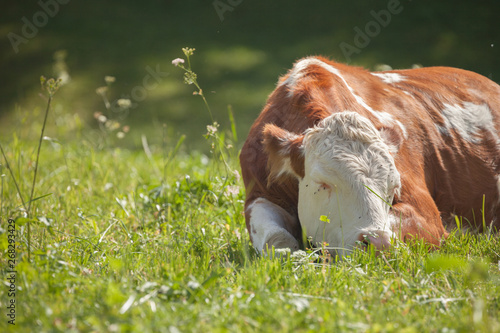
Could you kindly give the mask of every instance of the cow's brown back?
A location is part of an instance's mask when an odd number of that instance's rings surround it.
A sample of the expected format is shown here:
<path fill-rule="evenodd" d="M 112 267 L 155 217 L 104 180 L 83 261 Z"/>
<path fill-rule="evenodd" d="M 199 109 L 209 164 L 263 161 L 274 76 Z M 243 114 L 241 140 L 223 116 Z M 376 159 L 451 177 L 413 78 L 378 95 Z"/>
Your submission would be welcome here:
<path fill-rule="evenodd" d="M 454 224 L 454 215 L 462 216 L 465 223 L 481 230 L 483 217 L 487 224 L 491 223 L 500 229 L 500 86 L 485 77 L 465 70 L 443 67 L 438 67 L 371 73 L 363 69 L 335 63 L 323 58 L 315 58 L 338 71 L 341 75 L 335 75 L 323 66 L 311 65 L 304 69 L 299 77 L 293 69 L 281 79 L 276 89 L 269 97 L 263 110 L 251 128 L 240 155 L 240 161 L 246 189 L 246 207 L 257 198 L 264 198 L 283 208 L 293 216 L 297 217 L 298 181 L 286 175 L 275 181 L 269 179 L 268 157 L 264 152 L 262 131 L 267 124 L 272 124 L 298 135 L 333 113 L 347 111 L 354 111 L 369 119 L 377 129 L 392 127 L 397 130 L 403 141 L 395 158 L 397 168 L 401 175 L 402 193 L 393 203 L 408 203 L 423 210 L 435 204 L 446 226 Z M 426 218 L 425 211 L 423 217 L 405 227 L 403 234 L 419 233 L 415 228 L 428 228 L 433 235 L 444 234 L 442 221 L 437 213 Z M 482 122 L 471 118 L 471 110 L 474 106 L 490 113 L 491 123 L 484 128 L 476 126 Z M 456 111 L 460 108 L 464 109 L 463 120 L 449 117 L 461 117 Z M 452 126 L 463 123 L 465 127 L 463 132 Z M 300 227 L 292 233 L 300 238 Z M 402 212 L 409 208 L 401 205 Z"/>

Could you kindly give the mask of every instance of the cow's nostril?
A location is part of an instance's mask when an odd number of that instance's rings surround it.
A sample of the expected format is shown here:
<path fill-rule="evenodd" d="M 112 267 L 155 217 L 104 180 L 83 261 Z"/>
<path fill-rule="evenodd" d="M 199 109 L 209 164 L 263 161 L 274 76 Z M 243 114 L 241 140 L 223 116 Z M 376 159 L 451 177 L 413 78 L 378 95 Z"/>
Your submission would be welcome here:
<path fill-rule="evenodd" d="M 359 243 L 366 247 L 371 245 L 377 250 L 381 250 L 386 249 L 390 247 L 390 234 L 386 232 L 378 230 L 373 231 L 361 233 L 358 237 Z"/>
<path fill-rule="evenodd" d="M 364 247 L 368 247 L 370 244 L 370 240 L 369 242 L 368 235 L 366 234 L 360 234 L 358 237 L 358 244 L 363 246 Z"/>

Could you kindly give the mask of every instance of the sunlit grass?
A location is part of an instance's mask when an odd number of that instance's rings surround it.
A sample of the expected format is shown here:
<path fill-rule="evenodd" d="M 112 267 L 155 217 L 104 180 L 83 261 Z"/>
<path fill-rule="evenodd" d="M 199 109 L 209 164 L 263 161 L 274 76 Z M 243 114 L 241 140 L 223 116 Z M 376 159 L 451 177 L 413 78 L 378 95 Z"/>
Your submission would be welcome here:
<path fill-rule="evenodd" d="M 347 260 L 330 265 L 314 257 L 300 260 L 258 257 L 250 245 L 243 218 L 243 190 L 236 195 L 225 193 L 224 171 L 216 172 L 211 157 L 199 153 L 177 154 L 167 166 L 164 179 L 153 172 L 154 164 L 161 169 L 165 160 L 162 151 L 154 151 L 149 161 L 144 153 L 110 148 L 98 151 L 89 145 L 45 145 L 42 149 L 38 192 L 52 194 L 34 204 L 38 223 L 32 226 L 33 262 L 27 263 L 26 228 L 18 224 L 18 301 L 16 329 L 23 331 L 175 331 L 215 331 L 227 329 L 233 331 L 395 331 L 423 332 L 430 331 L 499 331 L 500 274 L 498 267 L 500 244 L 498 237 L 459 235 L 450 239 L 441 250 L 430 254 L 424 244 L 400 245 L 384 254 L 385 258 L 357 250 Z M 19 141 L 7 149 L 7 156 L 16 160 L 23 190 L 29 189 L 32 143 Z M 10 179 L 4 175 L 2 218 L 21 216 L 19 202 Z M 8 298 L 3 287 L 0 291 L 2 303 Z M 241 180 L 231 179 L 232 184 L 241 186 Z M 5 237 L 2 237 L 2 250 L 6 249 Z M 8 328 L 5 319 L 0 322 L 1 327 Z"/>
<path fill-rule="evenodd" d="M 16 326 L 8 325 L 6 317 L 0 320 L 0 331 L 25 332 L 220 332 L 473 332 L 500 332 L 500 240 L 497 234 L 454 233 L 438 251 L 431 252 L 426 244 L 418 241 L 411 244 L 398 243 L 382 254 L 356 249 L 344 261 L 334 262 L 323 252 L 307 249 L 292 254 L 282 251 L 280 255 L 258 256 L 250 243 L 243 216 L 244 194 L 242 181 L 239 176 L 237 130 L 234 126 L 206 128 L 204 146 L 189 152 L 182 148 L 183 137 L 168 137 L 164 126 L 159 125 L 142 135 L 141 150 L 121 149 L 119 140 L 102 140 L 103 133 L 56 108 L 52 119 L 57 124 L 46 132 L 39 158 L 36 194 L 40 199 L 33 202 L 30 236 L 27 231 L 26 213 L 13 180 L 17 180 L 20 191 L 26 198 L 32 189 L 32 176 L 36 166 L 37 142 L 33 133 L 40 133 L 43 113 L 18 114 L 21 130 L 2 136 L 2 144 L 13 175 L 7 174 L 4 158 L 1 163 L 0 211 L 1 215 L 0 248 L 4 254 L 9 250 L 5 222 L 9 218 L 16 219 L 17 235 Z M 5 285 L 0 290 L 0 301 L 3 309 L 11 298 Z M 63 140 L 70 130 L 78 140 Z M 202 106 L 200 96 L 190 96 Z M 31 258 L 28 257 L 28 238 L 31 245 Z M 150 145 L 154 136 L 161 139 Z"/>

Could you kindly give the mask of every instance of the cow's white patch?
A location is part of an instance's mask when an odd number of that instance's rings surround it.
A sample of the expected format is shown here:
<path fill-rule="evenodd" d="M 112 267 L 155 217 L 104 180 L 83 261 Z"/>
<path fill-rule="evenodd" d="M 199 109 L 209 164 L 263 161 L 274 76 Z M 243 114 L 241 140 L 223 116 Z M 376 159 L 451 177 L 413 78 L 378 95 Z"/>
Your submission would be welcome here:
<path fill-rule="evenodd" d="M 371 113 L 383 124 L 389 126 L 396 124 L 401 130 L 405 139 L 409 138 L 408 137 L 407 131 L 405 126 L 398 120 L 395 120 L 393 116 L 390 114 L 386 112 L 374 111 L 372 109 Z"/>
<path fill-rule="evenodd" d="M 450 130 L 453 129 L 457 132 L 457 134 L 465 140 L 476 144 L 480 142 L 477 136 L 480 130 L 485 130 L 489 131 L 495 135 L 495 129 L 493 125 L 493 119 L 491 111 L 486 104 L 476 104 L 469 102 L 464 102 L 463 105 L 455 104 L 456 105 L 445 104 L 442 112 L 445 122 L 444 126 L 440 126 L 436 125 L 441 134 L 450 136 Z"/>
<path fill-rule="evenodd" d="M 324 69 L 337 76 L 341 79 L 355 99 L 356 101 L 369 111 L 373 112 L 373 109 L 365 103 L 365 101 L 358 95 L 354 91 L 346 81 L 338 69 L 318 59 L 313 57 L 309 57 L 302 60 L 297 63 L 293 68 L 287 79 L 281 84 L 283 84 L 288 86 L 290 90 L 288 95 L 293 96 L 294 88 L 298 81 L 304 76 L 304 72 L 309 66 L 314 65 L 321 67 Z"/>
<path fill-rule="evenodd" d="M 289 96 L 292 96 L 294 92 L 294 88 L 299 80 L 304 76 L 305 69 L 312 65 L 316 65 L 321 67 L 340 78 L 356 101 L 359 104 L 375 116 L 381 123 L 389 126 L 396 124 L 401 130 L 405 139 L 408 138 L 407 130 L 400 121 L 396 121 L 392 115 L 386 112 L 376 111 L 371 108 L 364 100 L 361 96 L 360 97 L 347 82 L 338 69 L 314 57 L 310 57 L 302 60 L 297 63 L 292 70 L 287 79 L 282 82 L 282 85 L 287 85 L 289 89 Z"/>
<path fill-rule="evenodd" d="M 393 123 L 394 121 L 394 117 L 390 114 L 386 112 L 371 111 L 373 112 L 373 113 L 382 124 L 389 125 Z"/>
<path fill-rule="evenodd" d="M 406 79 L 405 77 L 397 73 L 380 73 L 372 72 L 371 74 L 378 77 L 385 83 L 390 84 L 400 82 Z"/>
<path fill-rule="evenodd" d="M 299 217 L 303 229 L 316 245 L 327 242 L 334 252 L 349 250 L 355 246 L 361 234 L 367 234 L 373 231 L 380 231 L 392 235 L 391 229 L 394 219 L 390 219 L 389 206 L 385 202 L 392 203 L 393 195 L 400 189 L 400 176 L 395 166 L 394 159 L 379 133 L 369 120 L 354 112 L 342 112 L 325 118 L 318 126 L 309 130 L 304 137 L 305 163 L 305 174 L 303 179 L 299 179 L 299 201 L 298 205 Z M 329 223 L 324 223 L 322 215 L 329 217 Z"/>
<path fill-rule="evenodd" d="M 401 91 L 406 95 L 410 97 L 414 100 L 416 100 L 415 96 L 411 92 L 403 90 L 399 90 Z"/>
<path fill-rule="evenodd" d="M 450 133 L 449 132 L 447 127 L 445 126 L 441 126 L 437 124 L 435 124 L 436 129 L 437 129 L 442 136 L 444 135 L 449 136 Z"/>
<path fill-rule="evenodd" d="M 311 65 L 327 66 L 328 65 L 317 59 L 312 57 L 307 58 L 303 59 L 294 65 L 294 66 L 288 77 L 279 85 L 286 85 L 290 89 L 289 96 L 293 95 L 293 90 L 299 80 L 303 77 L 304 73 L 305 68 L 306 69 Z"/>
<path fill-rule="evenodd" d="M 403 133 L 404 138 L 407 139 L 408 137 L 408 133 L 405 126 L 398 120 L 396 120 L 397 125 L 399 126 Z"/>
<path fill-rule="evenodd" d="M 261 253 L 274 246 L 276 248 L 289 248 L 294 251 L 299 249 L 298 241 L 285 229 L 286 221 L 292 217 L 285 215 L 289 214 L 282 208 L 272 203 L 268 200 L 264 198 L 258 198 L 253 203 L 248 206 L 247 211 L 250 210 L 250 226 L 252 242 L 255 248 Z"/>

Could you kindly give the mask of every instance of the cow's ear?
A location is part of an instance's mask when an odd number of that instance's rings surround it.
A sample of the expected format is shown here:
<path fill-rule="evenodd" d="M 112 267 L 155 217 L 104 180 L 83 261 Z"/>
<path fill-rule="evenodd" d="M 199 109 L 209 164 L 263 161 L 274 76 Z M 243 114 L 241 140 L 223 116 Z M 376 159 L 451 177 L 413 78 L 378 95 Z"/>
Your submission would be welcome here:
<path fill-rule="evenodd" d="M 394 155 L 398 152 L 403 141 L 403 138 L 401 133 L 393 127 L 382 127 L 379 131 L 380 134 L 382 139 L 386 144 L 389 148 L 390 153 Z"/>
<path fill-rule="evenodd" d="M 268 168 L 270 172 L 270 181 L 272 181 L 280 177 L 280 176 L 288 174 L 300 179 L 304 177 L 304 158 L 302 142 L 303 140 L 303 135 L 296 135 L 272 124 L 268 124 L 264 127 L 263 134 L 263 141 L 264 149 L 268 156 Z"/>

